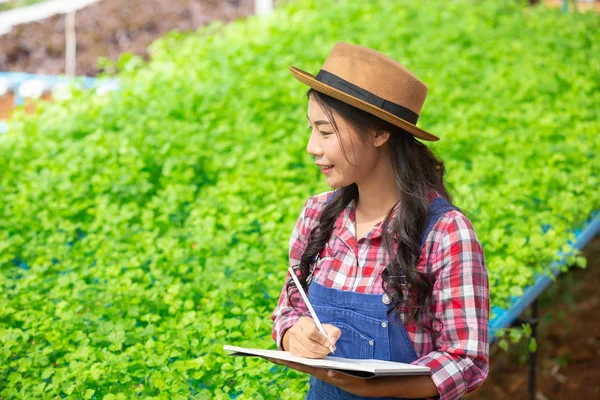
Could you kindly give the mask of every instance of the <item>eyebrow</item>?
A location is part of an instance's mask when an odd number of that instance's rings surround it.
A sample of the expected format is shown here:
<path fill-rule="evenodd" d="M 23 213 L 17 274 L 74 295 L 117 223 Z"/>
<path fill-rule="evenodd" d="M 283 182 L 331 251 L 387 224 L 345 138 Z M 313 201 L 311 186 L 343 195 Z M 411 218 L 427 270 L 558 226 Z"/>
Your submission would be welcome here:
<path fill-rule="evenodd" d="M 330 124 L 330 122 L 326 120 L 318 120 L 320 121 L 316 121 L 314 124 L 318 126 L 319 125 L 326 124 Z M 307 118 L 309 121 L 310 123 L 310 119 L 308 115 L 307 114 Z"/>

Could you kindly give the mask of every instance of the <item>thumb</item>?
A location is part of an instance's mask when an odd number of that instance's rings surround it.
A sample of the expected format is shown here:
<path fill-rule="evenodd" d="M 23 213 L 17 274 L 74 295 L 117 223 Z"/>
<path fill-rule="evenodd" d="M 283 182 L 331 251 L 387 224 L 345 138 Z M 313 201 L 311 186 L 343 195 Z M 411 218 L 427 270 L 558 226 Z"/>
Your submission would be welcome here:
<path fill-rule="evenodd" d="M 327 333 L 327 335 L 331 344 L 334 345 L 337 341 L 341 335 L 341 330 L 333 325 L 327 324 L 328 325 L 323 327 Z"/>
<path fill-rule="evenodd" d="M 333 345 L 335 345 L 339 338 L 339 336 L 335 336 L 331 335 L 332 336 L 329 336 L 330 343 Z"/>

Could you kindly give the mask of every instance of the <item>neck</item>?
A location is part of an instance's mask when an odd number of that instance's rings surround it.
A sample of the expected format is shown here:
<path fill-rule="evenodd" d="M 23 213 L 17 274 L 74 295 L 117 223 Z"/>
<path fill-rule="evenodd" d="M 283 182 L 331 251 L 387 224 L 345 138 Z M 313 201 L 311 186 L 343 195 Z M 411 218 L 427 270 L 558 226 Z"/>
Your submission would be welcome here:
<path fill-rule="evenodd" d="M 359 195 L 356 205 L 356 213 L 361 215 L 364 219 L 369 220 L 379 219 L 385 216 L 390 209 L 401 199 L 396 187 L 395 178 L 391 163 L 386 157 L 379 163 L 375 167 L 368 176 L 364 177 L 360 182 L 356 182 L 358 187 Z"/>

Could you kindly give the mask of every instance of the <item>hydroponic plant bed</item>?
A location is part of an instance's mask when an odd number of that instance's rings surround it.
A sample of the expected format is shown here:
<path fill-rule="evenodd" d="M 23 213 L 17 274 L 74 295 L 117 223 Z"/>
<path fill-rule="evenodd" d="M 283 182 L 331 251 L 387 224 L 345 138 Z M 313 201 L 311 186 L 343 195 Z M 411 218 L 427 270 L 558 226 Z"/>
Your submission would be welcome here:
<path fill-rule="evenodd" d="M 600 236 L 596 235 L 583 250 L 589 265 L 585 269 L 575 268 L 562 275 L 543 292 L 539 299 L 540 305 L 538 332 L 537 361 L 538 366 L 536 376 L 538 398 L 559 399 L 567 398 L 580 399 L 594 399 L 600 394 L 600 366 L 596 360 L 600 350 L 600 321 L 596 318 L 592 318 L 600 304 L 600 295 L 597 289 L 600 284 Z M 464 400 L 503 400 L 507 398 L 520 399 L 528 399 L 528 341 L 522 340 L 505 351 L 494 345 L 490 348 L 491 356 L 490 374 L 480 389 L 466 396 Z"/>
<path fill-rule="evenodd" d="M 36 103 L 52 101 L 53 96 L 58 96 L 59 99 L 66 100 L 70 97 L 69 85 L 75 85 L 82 89 L 88 90 L 93 89 L 100 97 L 109 91 L 118 89 L 118 82 L 113 79 L 98 79 L 84 76 L 72 78 L 64 76 L 30 74 L 21 72 L 14 73 L 8 72 L 0 72 L 0 93 L 4 94 L 0 98 L 0 134 L 5 133 L 8 129 L 9 120 L 16 107 L 21 106 L 20 112 L 27 114 L 34 113 L 36 109 Z"/>
<path fill-rule="evenodd" d="M 126 2 L 115 0 L 103 0 L 76 12 L 77 54 L 76 52 L 77 75 L 95 76 L 105 70 L 104 64 L 97 62 L 101 56 L 113 61 L 125 52 L 147 57 L 146 48 L 153 41 L 172 30 L 192 31 L 214 20 L 230 21 L 254 14 L 254 0 L 188 0 L 182 1 L 160 0 L 130 0 Z M 65 74 L 65 15 L 57 15 L 38 21 L 15 26 L 9 33 L 0 36 L 0 70 L 44 74 Z"/>

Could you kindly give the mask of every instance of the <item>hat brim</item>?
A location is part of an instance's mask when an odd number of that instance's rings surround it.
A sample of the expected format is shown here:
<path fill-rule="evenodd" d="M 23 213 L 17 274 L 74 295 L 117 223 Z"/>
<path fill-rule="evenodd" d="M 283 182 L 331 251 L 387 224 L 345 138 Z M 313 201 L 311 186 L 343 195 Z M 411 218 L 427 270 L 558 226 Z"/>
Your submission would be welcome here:
<path fill-rule="evenodd" d="M 371 104 L 352 96 L 317 80 L 314 75 L 293 66 L 289 66 L 289 70 L 294 77 L 303 83 L 318 91 L 372 114 L 388 122 L 405 130 L 414 136 L 427 141 L 439 141 L 438 137 L 414 125 L 409 122 L 390 113 Z"/>

